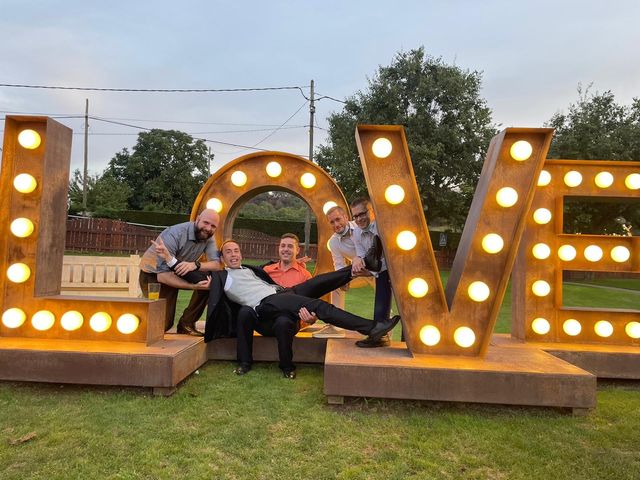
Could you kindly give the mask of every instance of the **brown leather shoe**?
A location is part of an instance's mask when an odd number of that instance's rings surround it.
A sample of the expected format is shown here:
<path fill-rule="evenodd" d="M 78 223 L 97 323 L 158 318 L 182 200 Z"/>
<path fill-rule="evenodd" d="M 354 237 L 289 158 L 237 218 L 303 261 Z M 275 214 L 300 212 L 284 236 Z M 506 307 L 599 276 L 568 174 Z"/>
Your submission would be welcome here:
<path fill-rule="evenodd" d="M 204 334 L 196 329 L 194 325 L 190 325 L 185 323 L 179 322 L 177 326 L 177 333 L 180 334 L 185 334 L 195 336 L 204 336 Z"/>

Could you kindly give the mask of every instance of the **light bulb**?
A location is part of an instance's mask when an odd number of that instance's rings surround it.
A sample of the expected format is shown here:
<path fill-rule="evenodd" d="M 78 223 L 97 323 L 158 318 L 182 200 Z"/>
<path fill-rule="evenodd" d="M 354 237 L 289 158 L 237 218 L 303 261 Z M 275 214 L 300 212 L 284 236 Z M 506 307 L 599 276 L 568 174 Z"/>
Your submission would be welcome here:
<path fill-rule="evenodd" d="M 385 190 L 385 198 L 388 203 L 392 205 L 396 205 L 402 202 L 405 196 L 404 189 L 398 185 L 389 185 Z"/>
<path fill-rule="evenodd" d="M 633 339 L 637 339 L 640 338 L 640 322 L 633 321 L 628 323 L 625 327 L 625 332 L 629 337 Z"/>
<path fill-rule="evenodd" d="M 533 218 L 536 223 L 542 225 L 547 224 L 551 221 L 552 216 L 551 212 L 548 209 L 544 208 L 539 208 L 534 211 Z"/>
<path fill-rule="evenodd" d="M 483 302 L 488 298 L 490 294 L 490 290 L 487 284 L 481 281 L 475 281 L 469 285 L 468 290 L 468 294 L 471 299 L 477 302 Z"/>
<path fill-rule="evenodd" d="M 575 259 L 577 254 L 576 250 L 573 246 L 569 245 L 562 245 L 558 250 L 558 256 L 561 260 L 566 261 L 571 261 Z"/>
<path fill-rule="evenodd" d="M 551 252 L 550 248 L 547 244 L 543 243 L 537 243 L 539 244 L 535 244 L 532 248 L 532 252 L 533 256 L 537 259 L 542 259 L 540 260 L 546 259 L 550 256 Z"/>
<path fill-rule="evenodd" d="M 231 183 L 235 186 L 240 187 L 244 186 L 247 182 L 247 176 L 243 171 L 237 170 L 239 171 L 234 171 L 231 176 Z"/>
<path fill-rule="evenodd" d="M 276 178 L 281 175 L 282 171 L 282 169 L 281 165 L 277 162 L 276 161 L 272 161 L 267 164 L 265 169 L 267 174 L 269 177 Z"/>
<path fill-rule="evenodd" d="M 34 224 L 29 219 L 25 218 L 18 218 L 13 220 L 10 226 L 10 229 L 13 235 L 19 238 L 24 238 L 29 237 L 33 233 L 34 229 Z"/>
<path fill-rule="evenodd" d="M 425 296 L 428 292 L 429 287 L 427 282 L 421 278 L 417 277 L 412 279 L 408 283 L 408 291 L 410 295 L 416 298 L 421 298 Z"/>
<path fill-rule="evenodd" d="M 41 137 L 37 131 L 30 129 L 25 129 L 20 132 L 18 136 L 18 141 L 21 146 L 27 149 L 33 150 L 39 147 L 41 143 Z"/>
<path fill-rule="evenodd" d="M 26 281 L 30 278 L 31 272 L 30 268 L 26 264 L 22 263 L 13 263 L 7 270 L 7 276 L 10 281 L 16 283 L 22 283 Z"/>
<path fill-rule="evenodd" d="M 563 324 L 563 330 L 567 335 L 571 336 L 575 336 L 579 335 L 582 329 L 581 324 L 575 319 L 567 319 Z"/>
<path fill-rule="evenodd" d="M 551 290 L 549 283 L 543 280 L 536 280 L 532 285 L 532 291 L 536 296 L 541 297 L 547 296 Z"/>
<path fill-rule="evenodd" d="M 223 205 L 220 199 L 214 197 L 214 198 L 209 199 L 206 204 L 207 209 L 211 209 L 219 213 L 222 211 Z"/>
<path fill-rule="evenodd" d="M 91 316 L 89 323 L 92 330 L 96 332 L 100 333 L 104 332 L 110 328 L 112 323 L 112 318 L 108 313 L 104 312 L 98 312 Z"/>
<path fill-rule="evenodd" d="M 80 328 L 83 324 L 84 319 L 82 314 L 77 311 L 68 311 L 63 314 L 60 320 L 60 323 L 63 328 L 68 331 L 74 331 Z"/>
<path fill-rule="evenodd" d="M 533 331 L 537 334 L 542 335 L 547 334 L 550 330 L 550 324 L 548 320 L 544 318 L 539 317 L 534 319 L 531 326 Z"/>
<path fill-rule="evenodd" d="M 541 170 L 537 183 L 537 186 L 546 186 L 550 184 L 551 180 L 551 175 L 548 171 L 544 170 Z"/>
<path fill-rule="evenodd" d="M 610 187 L 613 183 L 614 179 L 613 175 L 610 172 L 604 171 L 600 172 L 596 175 L 594 180 L 596 185 L 600 188 L 606 188 Z"/>
<path fill-rule="evenodd" d="M 24 311 L 18 308 L 10 308 L 3 313 L 2 318 L 2 323 L 8 328 L 17 328 L 23 325 L 26 320 L 26 315 Z"/>
<path fill-rule="evenodd" d="M 496 195 L 496 200 L 499 205 L 505 208 L 511 207 L 517 203 L 518 197 L 516 190 L 510 187 L 504 187 L 499 189 Z"/>
<path fill-rule="evenodd" d="M 125 313 L 119 317 L 116 324 L 116 328 L 123 334 L 130 334 L 136 331 L 138 328 L 140 321 L 138 317 L 130 313 Z"/>
<path fill-rule="evenodd" d="M 438 328 L 432 325 L 427 325 L 422 327 L 419 334 L 421 340 L 425 345 L 430 346 L 435 346 L 440 342 L 441 336 L 440 332 Z"/>
<path fill-rule="evenodd" d="M 491 233 L 484 236 L 482 240 L 482 247 L 484 251 L 490 254 L 494 254 L 499 252 L 503 249 L 504 245 L 504 241 L 500 235 L 493 233 Z"/>
<path fill-rule="evenodd" d="M 22 173 L 17 175 L 14 179 L 13 183 L 14 187 L 18 192 L 26 194 L 33 192 L 37 186 L 37 182 L 35 178 L 31 175 L 26 173 Z"/>
<path fill-rule="evenodd" d="M 454 335 L 454 340 L 456 344 L 463 348 L 467 348 L 472 346 L 475 342 L 475 334 L 471 328 L 467 327 L 460 327 L 455 330 Z"/>
<path fill-rule="evenodd" d="M 524 140 L 520 140 L 515 142 L 510 149 L 510 154 L 513 159 L 519 161 L 524 161 L 531 157 L 532 151 L 532 147 L 530 143 Z"/>
<path fill-rule="evenodd" d="M 46 310 L 42 310 L 37 312 L 32 316 L 31 321 L 32 326 L 36 329 L 40 331 L 45 331 L 50 329 L 54 325 L 55 321 L 55 317 L 52 312 Z"/>
<path fill-rule="evenodd" d="M 600 260 L 603 256 L 603 251 L 599 246 L 595 245 L 590 245 L 585 248 L 584 253 L 586 259 L 591 262 L 596 262 Z"/>
<path fill-rule="evenodd" d="M 597 335 L 605 338 L 610 337 L 613 333 L 613 325 L 609 321 L 603 320 L 599 320 L 594 326 L 594 330 Z"/>
<path fill-rule="evenodd" d="M 337 203 L 333 201 L 327 201 L 323 206 L 323 213 L 326 215 L 328 211 L 332 208 L 337 206 Z"/>
<path fill-rule="evenodd" d="M 579 172 L 575 171 L 570 171 L 565 174 L 564 178 L 564 182 L 567 186 L 572 188 L 575 187 L 579 186 L 582 182 L 582 176 Z"/>
<path fill-rule="evenodd" d="M 416 236 L 413 232 L 409 231 L 401 231 L 396 238 L 396 242 L 399 248 L 403 250 L 408 251 L 412 249 L 416 246 L 417 240 Z"/>
<path fill-rule="evenodd" d="M 308 172 L 303 174 L 300 178 L 300 184 L 305 188 L 309 189 L 315 186 L 316 182 L 316 177 L 312 173 L 308 173 Z"/>
<path fill-rule="evenodd" d="M 625 178 L 625 184 L 628 189 L 632 190 L 636 190 L 640 189 L 640 174 L 636 173 L 632 173 Z"/>
<path fill-rule="evenodd" d="M 610 255 L 615 262 L 620 263 L 626 262 L 630 257 L 630 252 L 628 248 L 624 246 L 616 246 L 611 250 Z"/>
<path fill-rule="evenodd" d="M 373 142 L 372 147 L 372 151 L 375 156 L 382 159 L 388 157 L 392 151 L 392 145 L 390 141 L 386 138 L 380 137 Z"/>

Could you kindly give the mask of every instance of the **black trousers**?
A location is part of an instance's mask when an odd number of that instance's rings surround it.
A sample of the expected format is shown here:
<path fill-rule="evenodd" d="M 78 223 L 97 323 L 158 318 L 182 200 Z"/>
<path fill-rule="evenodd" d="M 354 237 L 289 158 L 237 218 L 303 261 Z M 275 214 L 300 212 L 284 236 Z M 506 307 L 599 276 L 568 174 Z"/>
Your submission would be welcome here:
<path fill-rule="evenodd" d="M 209 294 L 209 290 L 194 290 L 190 302 L 180 318 L 179 323 L 193 326 L 197 320 L 201 317 L 207 305 Z M 165 318 L 164 319 L 165 331 L 169 330 L 173 326 L 179 289 L 162 283 L 160 283 L 160 298 L 164 298 L 166 302 Z M 157 274 L 145 272 L 141 270 L 139 277 L 140 286 L 144 297 L 148 299 L 148 283 L 159 283 L 157 279 Z"/>
<path fill-rule="evenodd" d="M 238 315 L 238 327 L 237 348 L 238 362 L 250 365 L 253 361 L 252 352 L 253 330 L 265 336 L 275 336 L 278 342 L 279 366 L 284 371 L 294 370 L 293 355 L 293 339 L 299 329 L 299 309 L 305 307 L 325 322 L 345 329 L 357 331 L 365 335 L 369 333 L 374 324 L 372 321 L 345 311 L 317 298 L 326 294 L 351 281 L 351 266 L 339 270 L 316 276 L 294 287 L 264 298 L 255 311 L 249 307 L 242 307 Z"/>

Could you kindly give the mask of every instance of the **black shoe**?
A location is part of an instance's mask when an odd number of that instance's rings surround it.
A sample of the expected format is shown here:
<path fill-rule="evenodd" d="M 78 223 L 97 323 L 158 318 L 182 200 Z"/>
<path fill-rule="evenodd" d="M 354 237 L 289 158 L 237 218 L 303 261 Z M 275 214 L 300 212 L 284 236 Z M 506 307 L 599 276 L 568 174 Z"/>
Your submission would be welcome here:
<path fill-rule="evenodd" d="M 240 364 L 239 366 L 234 369 L 234 373 L 239 376 L 241 376 L 247 374 L 251 369 L 251 365 L 247 364 Z"/>
<path fill-rule="evenodd" d="M 179 322 L 177 326 L 177 333 L 180 334 L 185 334 L 195 336 L 203 336 L 204 334 L 196 329 L 195 325 L 191 325 L 181 322 Z"/>
<path fill-rule="evenodd" d="M 376 341 L 380 340 L 383 336 L 391 331 L 397 324 L 400 320 L 400 315 L 395 315 L 389 319 L 382 321 L 378 321 L 373 327 L 369 333 L 369 337 L 372 341 Z"/>
<path fill-rule="evenodd" d="M 378 235 L 375 235 L 372 247 L 368 250 L 363 259 L 366 269 L 373 272 L 379 272 L 382 267 L 382 260 L 383 250 L 381 241 Z"/>
<path fill-rule="evenodd" d="M 283 370 L 282 373 L 283 373 L 283 377 L 288 379 L 292 380 L 296 378 L 296 370 L 289 370 L 287 371 Z"/>
<path fill-rule="evenodd" d="M 355 343 L 357 347 L 364 348 L 369 348 L 386 347 L 390 345 L 390 339 L 388 334 L 385 334 L 377 340 L 375 340 L 370 337 L 366 337 L 365 339 L 356 341 Z"/>

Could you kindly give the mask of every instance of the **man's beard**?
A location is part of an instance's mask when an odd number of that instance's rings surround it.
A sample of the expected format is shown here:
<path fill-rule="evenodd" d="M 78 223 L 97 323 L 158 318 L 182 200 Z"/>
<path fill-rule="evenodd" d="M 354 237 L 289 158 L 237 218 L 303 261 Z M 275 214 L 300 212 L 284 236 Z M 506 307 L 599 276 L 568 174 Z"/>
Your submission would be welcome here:
<path fill-rule="evenodd" d="M 209 233 L 200 228 L 199 229 L 196 225 L 195 227 L 195 231 L 196 237 L 198 240 L 207 240 L 213 236 L 213 233 Z"/>

